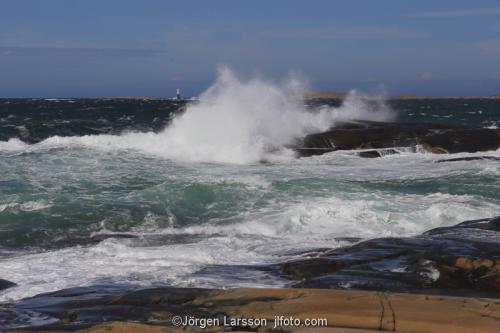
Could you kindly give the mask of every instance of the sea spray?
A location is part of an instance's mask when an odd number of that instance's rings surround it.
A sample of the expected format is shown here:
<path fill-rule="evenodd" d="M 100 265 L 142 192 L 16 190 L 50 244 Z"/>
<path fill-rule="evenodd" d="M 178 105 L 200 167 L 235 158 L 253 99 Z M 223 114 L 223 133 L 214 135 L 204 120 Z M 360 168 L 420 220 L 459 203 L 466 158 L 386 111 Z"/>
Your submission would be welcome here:
<path fill-rule="evenodd" d="M 159 133 L 125 133 L 119 136 L 111 135 L 90 135 L 79 137 L 52 137 L 39 144 L 42 146 L 65 145 L 82 145 L 100 149 L 131 149 L 176 160 L 204 162 L 216 162 L 240 164 L 256 163 L 263 160 L 272 161 L 288 160 L 294 156 L 293 150 L 286 148 L 296 140 L 308 134 L 324 131 L 333 126 L 335 122 L 355 119 L 380 121 L 393 119 L 394 114 L 381 98 L 368 97 L 355 91 L 349 93 L 340 107 L 324 107 L 316 109 L 309 109 L 304 106 L 304 96 L 307 84 L 295 76 L 291 76 L 279 84 L 258 77 L 247 80 L 239 79 L 228 67 L 220 67 L 215 83 L 201 95 L 198 103 L 189 104 L 185 112 L 175 117 L 172 123 Z"/>
<path fill-rule="evenodd" d="M 179 117 L 161 134 L 164 138 L 166 153 L 173 157 L 188 160 L 226 162 L 239 164 L 256 162 L 265 159 L 289 158 L 293 153 L 284 147 L 296 139 L 311 133 L 323 131 L 331 127 L 337 119 L 354 119 L 386 120 L 393 116 L 388 107 L 382 103 L 371 105 L 358 93 L 354 92 L 348 95 L 344 104 L 339 108 L 325 108 L 318 110 L 307 110 L 303 104 L 303 97 L 306 90 L 306 83 L 292 75 L 280 85 L 256 77 L 247 81 L 240 80 L 228 67 L 222 67 L 213 86 L 200 96 L 200 102 L 188 107 L 186 113 Z"/>

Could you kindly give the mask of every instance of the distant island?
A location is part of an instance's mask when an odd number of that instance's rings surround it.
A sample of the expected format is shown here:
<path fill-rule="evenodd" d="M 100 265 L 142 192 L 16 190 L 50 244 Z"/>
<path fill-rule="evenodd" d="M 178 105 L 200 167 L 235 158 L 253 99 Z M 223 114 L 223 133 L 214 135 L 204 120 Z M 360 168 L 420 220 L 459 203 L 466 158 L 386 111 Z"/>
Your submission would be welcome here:
<path fill-rule="evenodd" d="M 111 100 L 118 99 L 139 100 L 151 100 L 158 99 L 153 97 L 147 96 L 105 96 L 103 97 L 96 97 L 95 99 Z"/>
<path fill-rule="evenodd" d="M 423 99 L 436 100 L 439 99 L 500 99 L 500 94 L 497 94 L 489 96 L 435 96 L 429 96 L 408 94 L 406 95 L 399 95 L 387 96 L 387 98 L 400 100 Z M 330 91 L 318 91 L 316 92 L 310 92 L 306 93 L 305 97 L 312 99 L 343 99 L 348 94 L 344 92 Z"/>
<path fill-rule="evenodd" d="M 408 94 L 404 95 L 398 95 L 386 96 L 386 98 L 396 100 L 423 100 L 458 99 L 500 99 L 500 94 L 498 94 L 487 96 L 477 96 L 473 95 L 465 96 L 431 96 L 419 95 Z M 347 94 L 346 92 L 328 91 L 311 91 L 313 92 L 308 92 L 303 96 L 307 99 L 344 99 Z M 142 96 L 99 96 L 92 99 L 109 100 L 153 100 L 176 99 L 174 98 L 162 97 Z"/>

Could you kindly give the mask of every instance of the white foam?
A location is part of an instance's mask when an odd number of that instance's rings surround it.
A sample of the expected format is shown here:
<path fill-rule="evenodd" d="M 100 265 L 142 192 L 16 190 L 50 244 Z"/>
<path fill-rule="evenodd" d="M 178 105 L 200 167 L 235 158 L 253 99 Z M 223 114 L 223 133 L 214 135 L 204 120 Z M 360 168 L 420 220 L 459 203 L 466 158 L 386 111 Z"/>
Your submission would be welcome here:
<path fill-rule="evenodd" d="M 265 255 L 257 254 L 252 248 L 254 244 L 243 239 L 236 240 L 225 237 L 206 238 L 200 242 L 189 244 L 176 244 L 154 247 L 135 247 L 126 240 L 116 240 L 110 239 L 91 247 L 75 247 L 53 251 L 31 254 L 0 260 L 0 265 L 2 269 L 2 277 L 16 282 L 18 286 L 3 291 L 0 295 L 0 301 L 7 301 L 31 296 L 41 293 L 70 287 L 83 286 L 94 283 L 111 283 L 150 285 L 157 283 L 176 285 L 185 285 L 189 275 L 210 264 L 237 264 L 243 262 L 250 264 L 265 261 Z"/>
<path fill-rule="evenodd" d="M 20 140 L 16 138 L 12 138 L 7 141 L 0 141 L 0 151 L 8 151 L 6 152 L 15 151 L 21 151 L 26 149 L 30 147 L 31 146 L 27 144 Z"/>
<path fill-rule="evenodd" d="M 244 221 L 232 224 L 214 223 L 178 228 L 168 227 L 162 230 L 150 230 L 151 234 L 187 235 L 193 242 L 145 246 L 133 239 L 109 239 L 91 247 L 75 247 L 52 251 L 9 257 L 0 260 L 2 277 L 15 282 L 20 286 L 4 290 L 0 296 L 0 300 L 6 301 L 64 288 L 111 282 L 143 285 L 166 284 L 184 286 L 199 286 L 207 282 L 204 277 L 192 275 L 208 265 L 245 265 L 281 262 L 294 258 L 293 253 L 314 248 L 343 246 L 334 238 L 339 237 L 361 237 L 406 236 L 420 233 L 434 227 L 454 224 L 461 221 L 492 216 L 499 211 L 500 206 L 468 195 L 433 194 L 427 195 L 396 195 L 369 193 L 343 193 L 326 198 L 294 203 L 277 202 L 266 210 L 249 212 Z M 213 281 L 210 286 L 224 287 L 228 284 L 239 285 L 237 281 Z M 269 281 L 240 282 L 247 286 L 258 286 L 269 285 Z M 143 232 L 141 236 L 147 236 L 147 232 Z"/>
<path fill-rule="evenodd" d="M 4 204 L 0 204 L 0 213 L 6 210 L 14 210 L 25 211 L 25 212 L 42 210 L 47 208 L 51 208 L 52 204 L 45 201 L 45 200 L 42 200 L 38 201 L 29 201 L 21 203 L 13 202 Z"/>
<path fill-rule="evenodd" d="M 498 215 L 500 203 L 488 197 L 437 192 L 433 184 L 429 189 L 430 193 L 415 194 L 404 190 L 409 183 L 439 181 L 445 177 L 473 176 L 486 172 L 490 175 L 494 161 L 474 161 L 451 163 L 433 163 L 444 156 L 414 153 L 390 156 L 380 159 L 363 159 L 344 153 L 333 154 L 271 165 L 251 165 L 241 166 L 217 164 L 204 168 L 205 164 L 192 164 L 166 163 L 161 159 L 150 159 L 146 167 L 153 173 L 165 173 L 158 180 L 165 185 L 130 192 L 130 198 L 117 198 L 118 202 L 132 202 L 138 205 L 144 200 L 150 200 L 153 204 L 167 202 L 169 207 L 175 208 L 175 203 L 160 195 L 166 191 L 183 196 L 183 186 L 198 184 L 218 189 L 232 188 L 228 193 L 244 193 L 245 206 L 231 207 L 212 218 L 204 218 L 196 225 L 181 225 L 169 211 L 146 214 L 141 225 L 126 231 L 139 236 L 139 240 L 129 239 L 108 240 L 90 247 L 76 247 L 30 254 L 19 253 L 0 259 L 0 276 L 20 285 L 1 292 L 0 299 L 5 301 L 70 287 L 110 282 L 139 284 L 146 286 L 158 284 L 224 287 L 230 285 L 270 285 L 268 280 L 212 279 L 194 274 L 208 265 L 235 264 L 239 265 L 280 262 L 295 258 L 293 253 L 316 248 L 346 245 L 337 241 L 337 237 L 359 237 L 363 238 L 416 235 L 435 227 L 451 225 L 464 221 Z M 119 160 L 120 165 L 106 154 L 95 154 L 100 164 L 100 178 L 105 179 L 120 166 L 133 175 L 143 172 L 142 159 Z M 84 154 L 71 172 L 73 178 L 84 177 L 88 166 L 97 163 Z M 58 202 L 26 201 L 22 209 L 35 209 Z M 141 240 L 165 235 L 169 241 L 161 242 L 161 246 L 153 246 Z M 51 153 L 57 158 L 67 157 L 67 151 L 56 150 Z M 22 202 L 1 209 L 21 210 Z M 55 171 L 52 167 L 41 173 L 38 178 Z M 111 234 L 103 220 L 102 233 Z M 187 241 L 175 242 L 176 235 Z M 214 211 L 208 205 L 204 211 Z M 477 154 L 464 154 L 458 156 L 474 156 Z M 500 151 L 490 152 L 497 157 Z M 90 173 L 88 178 L 96 181 Z"/>
<path fill-rule="evenodd" d="M 25 211 L 36 211 L 46 209 L 52 207 L 52 204 L 42 200 L 39 201 L 30 201 L 20 204 L 20 210 Z"/>
<path fill-rule="evenodd" d="M 119 136 L 109 135 L 91 135 L 79 137 L 51 137 L 38 145 L 42 147 L 77 145 L 81 145 L 97 149 L 129 149 L 179 160 L 244 164 L 267 160 L 277 161 L 290 159 L 295 153 L 284 147 L 307 134 L 327 130 L 338 120 L 358 119 L 375 120 L 388 120 L 394 118 L 394 113 L 387 107 L 382 99 L 370 98 L 354 91 L 349 94 L 340 108 L 323 107 L 313 112 L 305 108 L 302 103 L 306 85 L 292 76 L 282 84 L 277 84 L 258 78 L 245 81 L 240 79 L 230 70 L 224 67 L 219 71 L 219 75 L 213 86 L 200 96 L 199 103 L 189 105 L 185 113 L 175 118 L 170 126 L 160 133 L 127 133 Z"/>
<path fill-rule="evenodd" d="M 224 234 L 239 235 L 243 234 L 304 240 L 322 235 L 329 239 L 337 237 L 355 237 L 366 238 L 416 235 L 436 227 L 455 224 L 462 221 L 482 218 L 486 216 L 495 216 L 500 209 L 500 205 L 484 202 L 483 199 L 465 195 L 454 195 L 437 193 L 428 195 L 397 195 L 361 193 L 345 194 L 340 193 L 324 199 L 316 199 L 295 204 L 276 204 L 266 212 L 261 212 L 248 216 L 245 222 L 226 225 L 200 225 L 177 229 L 176 232 L 195 234 Z"/>

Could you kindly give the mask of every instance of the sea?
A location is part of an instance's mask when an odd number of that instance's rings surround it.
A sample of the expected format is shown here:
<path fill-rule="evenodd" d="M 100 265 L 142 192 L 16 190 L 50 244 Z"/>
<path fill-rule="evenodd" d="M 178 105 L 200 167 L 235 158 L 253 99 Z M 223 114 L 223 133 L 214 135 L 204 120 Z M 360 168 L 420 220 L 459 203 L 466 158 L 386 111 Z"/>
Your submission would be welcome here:
<path fill-rule="evenodd" d="M 221 288 L 236 287 L 286 287 L 287 280 L 253 267 L 264 267 L 294 259 L 311 250 L 346 246 L 365 239 L 396 236 L 413 236 L 436 227 L 453 225 L 463 221 L 500 215 L 500 163 L 493 159 L 435 163 L 444 156 L 400 148 L 399 154 L 368 159 L 359 157 L 352 151 L 340 151 L 299 159 L 292 147 L 294 142 L 305 135 L 326 130 L 342 120 L 361 120 L 433 123 L 498 129 L 500 122 L 500 99 L 410 99 L 396 100 L 352 91 L 344 100 L 303 99 L 304 85 L 294 79 L 277 83 L 258 78 L 243 80 L 226 71 L 195 101 L 111 98 L 90 99 L 70 98 L 0 99 L 0 278 L 15 282 L 16 286 L 0 292 L 0 302 L 9 302 L 41 293 L 79 286 L 112 285 L 133 287 L 170 286 Z M 500 156 L 498 151 L 454 154 L 450 157 Z"/>

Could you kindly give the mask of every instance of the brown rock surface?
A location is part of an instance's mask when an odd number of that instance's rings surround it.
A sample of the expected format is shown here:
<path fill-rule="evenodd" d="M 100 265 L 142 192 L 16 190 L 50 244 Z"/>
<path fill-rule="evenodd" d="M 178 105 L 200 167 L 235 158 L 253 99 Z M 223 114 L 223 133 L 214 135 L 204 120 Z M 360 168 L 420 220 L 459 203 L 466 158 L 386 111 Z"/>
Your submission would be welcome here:
<path fill-rule="evenodd" d="M 144 323 L 128 323 L 123 321 L 106 323 L 98 323 L 89 328 L 79 330 L 78 332 L 98 333 L 111 332 L 143 332 L 148 333 L 171 332 L 181 332 L 181 327 L 173 327 L 171 321 L 172 315 L 185 316 L 203 314 L 204 318 L 215 318 L 222 314 L 230 318 L 267 318 L 267 325 L 258 327 L 233 327 L 231 331 L 286 332 L 351 332 L 380 331 L 445 333 L 446 332 L 462 333 L 500 332 L 500 300 L 481 298 L 468 298 L 356 291 L 305 289 L 248 289 L 206 290 L 174 289 L 176 293 L 186 292 L 189 296 L 183 303 L 171 304 L 168 311 L 161 312 L 161 300 L 168 298 L 163 288 L 157 298 L 152 297 L 155 293 L 155 288 L 146 293 L 142 292 L 144 304 L 139 304 L 138 296 L 133 294 L 115 298 L 92 305 L 106 311 L 112 308 L 116 312 L 117 307 L 134 304 L 138 308 L 146 308 L 154 303 L 157 307 L 144 313 Z M 325 327 L 279 327 L 279 330 L 273 329 L 276 315 L 290 316 L 303 320 L 315 318 L 326 318 L 328 322 Z M 204 328 L 192 327 L 185 327 L 183 332 L 220 332 L 227 331 L 229 327 L 218 326 Z M 75 311 L 78 318 L 78 312 L 75 302 L 70 302 L 64 311 Z M 43 331 L 54 332 L 65 331 L 65 326 L 55 326 L 52 330 L 48 327 Z M 174 301 L 180 299 L 175 295 Z M 130 308 L 126 311 L 135 311 Z"/>

